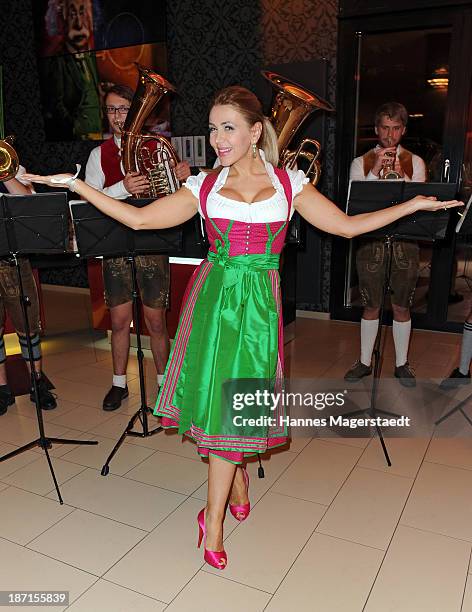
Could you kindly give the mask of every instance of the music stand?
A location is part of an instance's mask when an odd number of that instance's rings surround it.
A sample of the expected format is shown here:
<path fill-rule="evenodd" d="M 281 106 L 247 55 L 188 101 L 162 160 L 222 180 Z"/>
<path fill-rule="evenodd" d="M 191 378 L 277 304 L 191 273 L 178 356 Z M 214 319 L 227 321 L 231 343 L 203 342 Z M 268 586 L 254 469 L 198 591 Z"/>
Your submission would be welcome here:
<path fill-rule="evenodd" d="M 132 299 L 133 319 L 137 345 L 137 354 L 141 404 L 139 409 L 130 419 L 127 426 L 113 448 L 101 470 L 102 477 L 109 473 L 109 463 L 116 453 L 127 436 L 142 437 L 147 437 L 155 434 L 162 430 L 161 426 L 149 429 L 148 416 L 152 409 L 147 405 L 144 372 L 144 356 L 141 343 L 141 329 L 138 308 L 138 291 L 135 256 L 142 254 L 166 254 L 179 252 L 182 247 L 182 230 L 178 228 L 172 228 L 161 230 L 144 230 L 136 231 L 103 214 L 91 204 L 83 201 L 71 202 L 71 212 L 73 220 L 79 253 L 81 257 L 111 256 L 116 257 L 123 256 L 127 258 L 131 270 L 132 284 Z M 143 207 L 153 201 L 149 199 L 132 199 L 127 202 L 138 207 Z M 133 431 L 134 425 L 138 419 L 142 427 L 142 431 Z"/>
<path fill-rule="evenodd" d="M 462 235 L 472 235 L 472 196 L 471 194 L 463 212 L 461 213 L 457 211 L 460 217 L 456 225 L 455 230 L 456 233 Z M 469 424 L 472 425 L 472 421 L 462 408 L 472 399 L 472 393 L 471 393 L 457 404 L 439 419 L 435 421 L 435 425 L 438 425 L 459 411 Z"/>
<path fill-rule="evenodd" d="M 0 257 L 8 257 L 16 269 L 20 296 L 20 302 L 25 328 L 26 339 L 39 432 L 38 438 L 1 457 L 0 462 L 4 461 L 36 446 L 44 450 L 60 504 L 64 504 L 48 451 L 54 443 L 80 445 L 95 445 L 98 441 L 75 440 L 46 436 L 39 398 L 38 382 L 36 377 L 27 308 L 30 304 L 30 297 L 25 296 L 18 256 L 41 253 L 50 254 L 67 252 L 68 242 L 68 211 L 66 193 L 45 193 L 33 195 L 2 195 L 0 201 Z"/>
<path fill-rule="evenodd" d="M 345 416 L 354 416 L 366 414 L 372 417 L 380 413 L 390 416 L 399 416 L 399 415 L 377 408 L 376 403 L 382 364 L 382 350 L 383 322 L 386 300 L 390 287 L 393 242 L 398 239 L 421 239 L 433 242 L 444 238 L 451 213 L 445 210 L 430 212 L 420 211 L 375 231 L 366 233 L 362 236 L 383 239 L 386 256 L 385 267 L 379 316 L 379 325 L 373 351 L 373 381 L 369 407 L 349 413 Z M 456 184 L 442 183 L 425 183 L 388 180 L 384 181 L 351 181 L 349 188 L 346 214 L 353 215 L 381 210 L 410 199 L 416 195 L 434 195 L 443 200 L 449 200 L 455 196 L 457 189 Z M 391 463 L 380 426 L 375 424 L 387 464 L 390 468 Z"/>

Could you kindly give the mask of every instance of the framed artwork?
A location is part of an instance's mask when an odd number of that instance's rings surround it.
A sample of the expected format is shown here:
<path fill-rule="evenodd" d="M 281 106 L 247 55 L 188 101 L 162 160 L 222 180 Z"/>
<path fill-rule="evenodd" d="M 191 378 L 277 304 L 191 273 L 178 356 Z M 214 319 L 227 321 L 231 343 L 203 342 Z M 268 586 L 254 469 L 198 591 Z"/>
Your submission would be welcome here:
<path fill-rule="evenodd" d="M 108 89 L 115 84 L 125 85 L 135 89 L 138 77 L 135 62 L 150 68 L 165 76 L 167 67 L 165 16 L 165 0 L 115 0 L 111 2 L 104 0 L 35 0 L 33 5 L 43 112 L 47 140 L 54 141 L 83 140 L 101 140 L 107 137 L 108 126 L 103 112 L 104 98 Z M 159 104 L 149 126 L 150 131 L 170 135 L 170 120 L 169 101 L 166 96 Z"/>
<path fill-rule="evenodd" d="M 1 65 L 0 66 L 0 139 L 4 139 L 5 136 L 4 125 L 3 100 L 3 69 Z"/>

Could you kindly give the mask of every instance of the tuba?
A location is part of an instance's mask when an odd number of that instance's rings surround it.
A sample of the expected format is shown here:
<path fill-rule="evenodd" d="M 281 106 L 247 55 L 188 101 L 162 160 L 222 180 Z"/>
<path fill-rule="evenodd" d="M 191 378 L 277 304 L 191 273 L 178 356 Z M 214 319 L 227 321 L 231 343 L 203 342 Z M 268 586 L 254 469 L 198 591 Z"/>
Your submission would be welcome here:
<path fill-rule="evenodd" d="M 319 158 L 321 150 L 321 145 L 317 140 L 305 138 L 295 151 L 290 151 L 288 147 L 293 137 L 304 121 L 311 113 L 317 110 L 333 111 L 334 109 L 328 102 L 297 84 L 276 73 L 268 71 L 262 71 L 262 75 L 271 83 L 275 90 L 275 94 L 273 99 L 269 118 L 277 135 L 279 152 L 280 166 L 289 169 L 296 167 L 299 157 L 310 162 L 305 173 L 309 178 L 312 184 L 316 185 L 320 179 L 321 169 Z"/>
<path fill-rule="evenodd" d="M 7 136 L 4 140 L 0 140 L 0 181 L 7 181 L 15 177 L 19 168 L 19 159 L 17 154 L 12 145 L 14 140 L 14 136 Z"/>
<path fill-rule="evenodd" d="M 158 198 L 174 192 L 181 186 L 175 174 L 174 168 L 178 161 L 174 150 L 166 138 L 154 135 L 141 134 L 141 130 L 153 109 L 162 97 L 170 91 L 175 91 L 174 87 L 162 76 L 145 67 L 136 64 L 139 74 L 138 85 L 122 129 L 121 146 L 123 165 L 126 172 L 138 172 L 148 178 L 150 185 L 148 192 L 138 194 L 139 197 L 147 197 Z"/>

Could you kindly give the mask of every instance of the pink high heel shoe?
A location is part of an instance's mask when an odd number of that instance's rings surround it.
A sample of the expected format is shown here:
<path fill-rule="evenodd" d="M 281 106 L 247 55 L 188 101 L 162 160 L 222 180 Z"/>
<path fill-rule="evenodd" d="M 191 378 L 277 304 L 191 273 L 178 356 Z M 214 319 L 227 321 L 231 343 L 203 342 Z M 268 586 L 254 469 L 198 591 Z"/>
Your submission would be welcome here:
<path fill-rule="evenodd" d="M 227 556 L 225 551 L 211 551 L 206 549 L 205 545 L 206 541 L 205 519 L 204 508 L 199 513 L 197 519 L 198 524 L 199 528 L 199 534 L 198 543 L 197 547 L 200 548 L 203 538 L 204 542 L 204 558 L 205 562 L 214 567 L 221 570 L 225 569 L 227 562 Z"/>
<path fill-rule="evenodd" d="M 250 501 L 246 504 L 240 505 L 235 505 L 229 504 L 230 511 L 234 518 L 241 522 L 247 519 L 249 515 L 250 511 Z M 246 486 L 246 490 L 248 493 L 249 485 L 249 477 L 247 472 L 245 468 L 242 468 L 243 475 L 245 482 Z"/>

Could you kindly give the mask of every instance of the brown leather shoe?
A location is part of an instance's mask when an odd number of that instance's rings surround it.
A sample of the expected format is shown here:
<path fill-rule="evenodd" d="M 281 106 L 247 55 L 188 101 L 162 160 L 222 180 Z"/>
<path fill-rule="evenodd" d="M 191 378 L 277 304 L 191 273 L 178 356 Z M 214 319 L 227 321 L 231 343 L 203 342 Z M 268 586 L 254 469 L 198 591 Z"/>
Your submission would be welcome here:
<path fill-rule="evenodd" d="M 399 379 L 400 384 L 405 387 L 409 387 L 411 388 L 416 386 L 415 374 L 413 370 L 407 361 L 404 365 L 395 367 L 394 376 Z"/>
<path fill-rule="evenodd" d="M 123 399 L 127 398 L 129 394 L 127 385 L 125 388 L 116 386 L 113 385 L 109 391 L 106 395 L 103 401 L 103 410 L 108 411 L 112 411 L 118 409 L 121 405 Z"/>
<path fill-rule="evenodd" d="M 372 372 L 372 367 L 364 364 L 358 359 L 349 370 L 345 373 L 344 379 L 348 382 L 356 382 L 360 381 L 364 377 L 370 375 Z"/>

